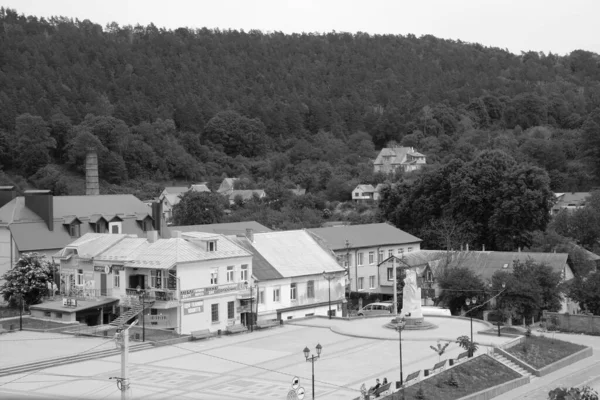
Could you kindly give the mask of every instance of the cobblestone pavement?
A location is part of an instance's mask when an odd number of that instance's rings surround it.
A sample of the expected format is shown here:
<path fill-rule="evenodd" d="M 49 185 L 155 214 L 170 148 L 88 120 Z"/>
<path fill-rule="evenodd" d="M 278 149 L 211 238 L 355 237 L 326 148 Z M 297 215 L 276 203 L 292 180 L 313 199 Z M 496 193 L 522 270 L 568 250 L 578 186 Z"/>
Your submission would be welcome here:
<path fill-rule="evenodd" d="M 260 331 L 155 348 L 130 354 L 130 374 L 133 399 L 286 399 L 291 387 L 292 378 L 298 376 L 307 398 L 311 398 L 311 363 L 305 361 L 302 351 L 307 345 L 313 352 L 318 342 L 323 346 L 322 356 L 315 362 L 315 393 L 319 399 L 346 400 L 357 397 L 362 383 L 372 387 L 376 378 L 397 380 L 400 373 L 398 332 L 383 327 L 385 320 L 380 318 L 359 320 L 351 322 L 318 318 Z M 0 398 L 49 398 L 120 399 L 120 394 L 113 378 L 121 375 L 119 355 L 72 364 L 44 369 L 33 373 L 14 375 L 0 378 Z M 62 335 L 49 333 L 16 332 L 0 336 L 0 358 L 3 366 L 46 359 L 51 348 L 51 356 L 63 356 L 80 353 L 89 348 L 115 348 L 111 340 L 76 338 L 62 339 Z M 429 331 L 404 331 L 402 345 L 403 375 L 433 366 L 440 358 L 428 347 L 436 344 L 439 339 L 452 339 L 470 332 L 470 321 L 465 319 L 439 318 L 438 329 Z M 593 385 L 595 358 L 585 360 L 563 371 L 567 383 L 588 379 Z M 502 398 L 511 399 L 523 398 L 539 399 L 533 395 L 536 390 L 547 393 L 548 389 L 539 385 L 543 378 L 522 393 Z M 475 333 L 486 326 L 474 321 L 475 339 L 497 343 L 507 339 Z M 453 342 L 441 358 L 456 357 L 462 350 Z M 580 340 L 598 345 L 600 338 L 585 337 Z M 576 371 L 589 371 L 587 378 Z"/>

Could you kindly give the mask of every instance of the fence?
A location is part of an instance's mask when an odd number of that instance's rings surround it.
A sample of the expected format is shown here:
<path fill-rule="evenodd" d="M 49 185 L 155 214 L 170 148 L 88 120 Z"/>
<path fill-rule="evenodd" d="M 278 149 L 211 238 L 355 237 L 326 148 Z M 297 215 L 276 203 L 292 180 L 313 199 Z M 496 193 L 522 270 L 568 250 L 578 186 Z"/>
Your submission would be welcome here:
<path fill-rule="evenodd" d="M 555 328 L 562 331 L 592 334 L 595 335 L 600 335 L 600 316 L 577 314 L 563 314 L 544 311 L 543 316 L 549 329 Z"/>

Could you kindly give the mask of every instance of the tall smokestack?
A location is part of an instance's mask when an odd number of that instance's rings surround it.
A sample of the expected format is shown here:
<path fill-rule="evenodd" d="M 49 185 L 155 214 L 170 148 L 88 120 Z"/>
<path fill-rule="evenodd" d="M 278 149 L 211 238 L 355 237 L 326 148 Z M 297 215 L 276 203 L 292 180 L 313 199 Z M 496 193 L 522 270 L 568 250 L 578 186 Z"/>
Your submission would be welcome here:
<path fill-rule="evenodd" d="M 85 170 L 86 168 L 86 195 L 99 195 L 99 185 L 98 162 L 97 153 L 95 148 L 89 147 L 91 148 L 87 148 L 86 161 Z"/>

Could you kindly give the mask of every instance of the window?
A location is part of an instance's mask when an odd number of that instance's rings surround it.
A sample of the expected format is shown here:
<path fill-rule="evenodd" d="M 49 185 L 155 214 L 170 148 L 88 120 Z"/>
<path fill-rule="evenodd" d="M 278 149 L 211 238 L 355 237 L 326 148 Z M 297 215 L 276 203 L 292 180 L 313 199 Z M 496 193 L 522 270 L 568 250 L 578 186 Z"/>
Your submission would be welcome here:
<path fill-rule="evenodd" d="M 372 251 L 370 252 L 369 253 L 369 265 L 374 264 L 374 252 Z"/>
<path fill-rule="evenodd" d="M 297 298 L 297 285 L 296 283 L 292 283 L 290 287 L 290 299 L 292 300 L 296 300 Z"/>
<path fill-rule="evenodd" d="M 241 268 L 240 277 L 241 281 L 247 281 L 248 279 L 248 265 L 244 264 L 240 266 L 242 267 Z"/>
<path fill-rule="evenodd" d="M 393 268 L 387 268 L 387 279 L 388 281 L 392 281 L 393 279 Z"/>
<path fill-rule="evenodd" d="M 51 312 L 49 311 L 44 311 L 44 317 L 51 317 Z"/>
<path fill-rule="evenodd" d="M 378 263 L 381 263 L 383 260 L 384 255 L 384 251 L 382 250 L 381 249 L 378 253 Z"/>
<path fill-rule="evenodd" d="M 433 275 L 431 271 L 429 270 L 427 270 L 426 275 L 426 281 L 428 282 L 432 282 L 433 280 Z"/>
<path fill-rule="evenodd" d="M 398 255 L 399 254 L 403 254 L 404 253 L 404 249 L 400 248 L 397 250 Z"/>
<path fill-rule="evenodd" d="M 280 290 L 278 287 L 277 289 L 273 289 L 273 301 L 275 302 L 279 302 L 280 300 Z"/>
<path fill-rule="evenodd" d="M 408 251 L 407 249 L 408 252 L 412 252 L 413 248 L 412 247 L 408 247 Z"/>
<path fill-rule="evenodd" d="M 162 271 L 163 270 L 151 270 L 150 273 L 151 271 L 150 287 L 154 288 L 158 288 L 158 289 L 167 287 L 167 273 Z"/>
<path fill-rule="evenodd" d="M 211 241 L 208 241 L 207 244 L 207 250 L 208 252 L 212 252 L 217 251 L 217 241 L 215 240 Z"/>
<path fill-rule="evenodd" d="M 59 312 L 55 312 L 55 317 L 59 319 L 62 319 L 62 316 L 63 314 Z"/>
<path fill-rule="evenodd" d="M 234 266 L 228 266 L 227 269 L 227 273 L 226 278 L 227 282 L 233 282 L 234 280 Z"/>
<path fill-rule="evenodd" d="M 503 267 L 503 269 L 508 269 L 508 264 L 504 264 Z"/>
<path fill-rule="evenodd" d="M 362 252 L 357 254 L 357 266 L 362 266 L 363 264 L 363 254 Z"/>
<path fill-rule="evenodd" d="M 216 269 L 212 269 L 210 275 L 210 281 L 211 285 L 217 285 L 218 283 L 218 270 Z"/>
<path fill-rule="evenodd" d="M 83 269 L 78 269 L 77 272 L 77 285 L 82 285 L 84 284 L 83 273 Z"/>
<path fill-rule="evenodd" d="M 119 272 L 115 272 L 114 275 L 113 287 L 117 288 L 120 287 L 120 276 Z"/>
<path fill-rule="evenodd" d="M 389 249 L 388 252 L 388 258 L 393 256 L 393 249 Z"/>
<path fill-rule="evenodd" d="M 106 223 L 104 220 L 98 220 L 94 225 L 94 232 L 97 233 L 105 233 L 107 232 L 107 228 Z"/>
<path fill-rule="evenodd" d="M 358 280 L 358 290 L 363 290 L 364 288 L 364 279 L 363 277 L 359 277 Z"/>
<path fill-rule="evenodd" d="M 121 234 L 122 232 L 122 223 L 120 222 L 110 222 L 109 225 L 109 232 L 112 234 Z"/>
<path fill-rule="evenodd" d="M 74 223 L 70 225 L 69 226 L 69 232 L 70 236 L 76 238 L 76 237 L 80 237 L 80 224 L 78 223 Z"/>
<path fill-rule="evenodd" d="M 235 311 L 234 306 L 235 308 L 235 302 L 233 301 L 231 301 L 227 303 L 228 317 L 228 319 L 235 319 Z"/>
<path fill-rule="evenodd" d="M 313 298 L 315 297 L 314 290 L 314 280 L 313 282 L 312 280 L 307 282 L 307 298 Z"/>
<path fill-rule="evenodd" d="M 142 229 L 145 233 L 146 232 L 153 230 L 152 220 L 148 218 L 147 218 L 142 221 Z"/>
<path fill-rule="evenodd" d="M 218 304 L 212 304 L 211 307 L 211 319 L 212 323 L 218 323 L 219 321 L 219 313 Z"/>
<path fill-rule="evenodd" d="M 264 290 L 260 290 L 262 291 L 259 291 L 259 300 L 258 300 L 260 304 L 265 304 L 265 301 Z"/>
<path fill-rule="evenodd" d="M 374 289 L 375 287 L 375 276 L 373 275 L 369 277 L 369 287 L 370 289 Z"/>

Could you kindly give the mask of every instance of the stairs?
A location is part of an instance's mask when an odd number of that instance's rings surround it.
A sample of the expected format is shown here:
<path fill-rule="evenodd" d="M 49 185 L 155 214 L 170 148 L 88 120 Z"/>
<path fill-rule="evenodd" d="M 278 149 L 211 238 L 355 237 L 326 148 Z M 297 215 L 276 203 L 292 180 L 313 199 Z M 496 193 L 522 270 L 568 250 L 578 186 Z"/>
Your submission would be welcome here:
<path fill-rule="evenodd" d="M 25 373 L 53 367 L 85 361 L 92 359 L 102 358 L 121 354 L 121 349 L 110 349 L 91 352 L 87 352 L 74 355 L 46 360 L 37 361 L 20 365 L 12 366 L 0 369 L 0 377 L 16 374 Z M 129 353 L 131 353 L 148 349 L 153 348 L 153 344 L 149 342 L 137 344 L 131 344 L 129 348 Z"/>
<path fill-rule="evenodd" d="M 141 302 L 132 302 L 131 308 L 123 313 L 118 317 L 109 323 L 109 325 L 117 327 L 121 326 L 127 323 L 131 319 L 139 314 L 144 308 L 150 308 L 154 303 L 154 301 L 150 301 L 146 300 L 145 303 L 145 307 L 143 306 Z"/>
<path fill-rule="evenodd" d="M 524 369 L 507 358 L 500 354 L 494 353 L 493 358 L 519 373 L 523 376 L 529 376 L 530 380 L 530 383 L 537 379 L 539 378 L 537 376 L 532 374 L 528 371 Z"/>

